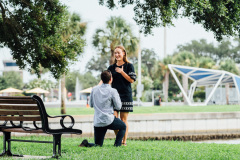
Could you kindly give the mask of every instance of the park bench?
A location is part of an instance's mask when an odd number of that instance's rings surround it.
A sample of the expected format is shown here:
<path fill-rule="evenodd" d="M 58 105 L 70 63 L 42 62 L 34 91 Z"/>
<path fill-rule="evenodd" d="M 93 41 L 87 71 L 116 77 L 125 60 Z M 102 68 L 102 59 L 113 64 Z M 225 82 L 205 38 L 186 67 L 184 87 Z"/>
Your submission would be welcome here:
<path fill-rule="evenodd" d="M 26 97 L 16 97 L 0 96 L 0 130 L 3 134 L 3 152 L 0 156 L 16 156 L 23 157 L 22 155 L 18 155 L 12 154 L 11 149 L 11 142 L 15 141 L 16 142 L 25 142 L 46 143 L 53 143 L 53 158 L 58 158 L 61 154 L 61 134 L 82 134 L 82 130 L 74 129 L 72 128 L 75 122 L 73 117 L 69 115 L 54 116 L 54 117 L 48 115 L 45 108 L 44 104 L 40 97 L 35 95 L 31 97 L 30 96 Z M 43 141 L 27 140 L 11 139 L 11 132 L 28 133 L 34 133 L 49 134 L 53 136 L 53 141 Z M 49 126 L 49 118 L 60 118 L 59 123 L 60 121 L 61 128 L 57 129 L 51 129 Z M 71 125 L 66 127 L 63 120 L 67 117 L 71 119 Z M 26 121 L 32 121 L 32 126 L 28 127 L 23 123 Z"/>

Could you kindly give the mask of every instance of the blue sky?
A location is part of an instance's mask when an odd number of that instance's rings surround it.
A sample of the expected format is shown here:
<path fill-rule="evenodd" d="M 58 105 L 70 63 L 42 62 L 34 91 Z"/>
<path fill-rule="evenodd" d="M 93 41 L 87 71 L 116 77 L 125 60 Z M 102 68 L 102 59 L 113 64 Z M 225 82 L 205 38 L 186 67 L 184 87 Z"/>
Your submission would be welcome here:
<path fill-rule="evenodd" d="M 80 14 L 83 21 L 88 23 L 87 32 L 85 38 L 87 42 L 84 52 L 80 58 L 79 56 L 79 61 L 73 64 L 70 68 L 70 70 L 77 70 L 80 72 L 85 72 L 85 66 L 92 56 L 96 55 L 96 51 L 91 44 L 93 35 L 97 28 L 105 28 L 105 22 L 112 16 L 120 16 L 124 18 L 132 27 L 136 36 L 138 36 L 138 27 L 133 19 L 134 16 L 133 7 L 129 6 L 125 8 L 121 8 L 113 10 L 111 10 L 104 6 L 100 6 L 98 3 L 98 0 L 61 0 L 64 4 L 68 6 L 70 12 L 75 12 Z M 191 19 L 183 18 L 185 19 L 180 19 L 174 20 L 175 27 L 167 27 L 167 54 L 171 55 L 179 44 L 184 44 L 189 42 L 192 40 L 198 40 L 202 38 L 207 39 L 208 42 L 212 42 L 217 43 L 212 32 L 206 32 L 204 28 L 200 25 L 191 23 Z M 141 48 L 145 48 L 152 49 L 156 52 L 160 59 L 164 58 L 163 57 L 163 28 L 154 28 L 153 31 L 153 35 L 149 35 L 147 36 L 141 35 Z M 10 54 L 8 49 L 0 49 L 0 71 L 3 67 L 1 60 L 11 58 Z M 31 79 L 35 78 L 35 76 L 31 76 L 26 72 L 24 72 L 24 82 L 27 82 Z M 43 78 L 48 78 L 50 75 L 45 75 L 47 76 Z"/>

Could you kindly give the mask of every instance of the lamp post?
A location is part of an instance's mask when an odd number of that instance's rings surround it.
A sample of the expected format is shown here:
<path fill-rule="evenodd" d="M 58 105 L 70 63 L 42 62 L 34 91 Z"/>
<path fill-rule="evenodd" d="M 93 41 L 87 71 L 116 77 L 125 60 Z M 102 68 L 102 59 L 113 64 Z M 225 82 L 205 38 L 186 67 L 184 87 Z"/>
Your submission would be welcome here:
<path fill-rule="evenodd" d="M 166 27 L 164 27 L 164 58 L 167 57 L 166 48 L 167 48 L 166 45 L 166 37 L 167 39 Z"/>
<path fill-rule="evenodd" d="M 138 77 L 137 92 L 137 97 L 138 105 L 139 107 L 141 102 L 140 98 L 142 97 L 143 85 L 141 82 L 141 45 L 140 41 L 141 43 L 140 36 L 140 31 L 139 33 L 139 44 L 138 59 Z"/>
<path fill-rule="evenodd" d="M 76 81 L 75 92 L 75 97 L 76 101 L 79 101 L 79 96 L 80 98 L 79 91 L 79 81 L 78 77 L 76 77 Z"/>

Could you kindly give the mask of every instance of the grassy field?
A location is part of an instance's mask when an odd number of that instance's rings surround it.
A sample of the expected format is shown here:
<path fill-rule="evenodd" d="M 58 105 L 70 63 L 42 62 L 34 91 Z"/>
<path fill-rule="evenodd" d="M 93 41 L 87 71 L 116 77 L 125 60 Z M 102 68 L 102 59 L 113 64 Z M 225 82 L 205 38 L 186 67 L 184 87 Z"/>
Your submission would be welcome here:
<path fill-rule="evenodd" d="M 134 112 L 130 113 L 133 114 L 154 113 L 175 113 L 194 112 L 236 112 L 240 111 L 240 106 L 238 105 L 210 105 L 206 106 L 162 106 L 140 107 L 134 106 Z M 94 114 L 94 109 L 92 108 L 86 108 L 82 107 L 76 108 L 68 108 L 67 106 L 67 114 L 74 115 L 89 115 Z M 60 108 L 47 108 L 47 112 L 51 115 L 59 115 L 60 113 Z"/>
<path fill-rule="evenodd" d="M 174 160 L 210 160 L 214 159 L 223 160 L 229 159 L 234 160 L 234 159 L 239 160 L 240 158 L 239 149 L 240 145 L 226 144 L 211 144 L 197 143 L 177 141 L 138 141 L 128 140 L 128 146 L 117 147 L 113 147 L 114 140 L 105 140 L 103 147 L 97 147 L 89 148 L 77 147 L 83 139 L 81 138 L 62 138 L 62 159 L 89 159 L 87 160 L 96 159 L 94 160 L 103 159 L 109 159 L 113 160 L 115 159 L 128 160 L 132 159 L 141 160 L 151 160 L 155 159 Z M 52 144 L 23 143 L 17 142 L 12 142 L 12 152 L 18 154 L 40 156 L 52 156 Z M 16 137 L 19 139 L 29 139 L 48 140 L 52 140 L 52 137 L 36 136 L 38 137 Z M 2 143 L 2 137 L 0 137 L 0 141 Z M 89 139 L 89 141 L 93 142 L 93 139 Z M 0 147 L 2 144 L 0 143 Z"/>

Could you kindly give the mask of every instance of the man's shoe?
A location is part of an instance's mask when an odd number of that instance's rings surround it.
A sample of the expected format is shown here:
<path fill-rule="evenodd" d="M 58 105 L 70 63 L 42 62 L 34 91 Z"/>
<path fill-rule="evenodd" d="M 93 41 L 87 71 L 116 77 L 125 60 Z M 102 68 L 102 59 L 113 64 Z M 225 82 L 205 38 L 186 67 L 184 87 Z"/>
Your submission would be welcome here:
<path fill-rule="evenodd" d="M 89 147 L 88 140 L 84 139 L 80 145 L 78 146 L 81 147 Z"/>

